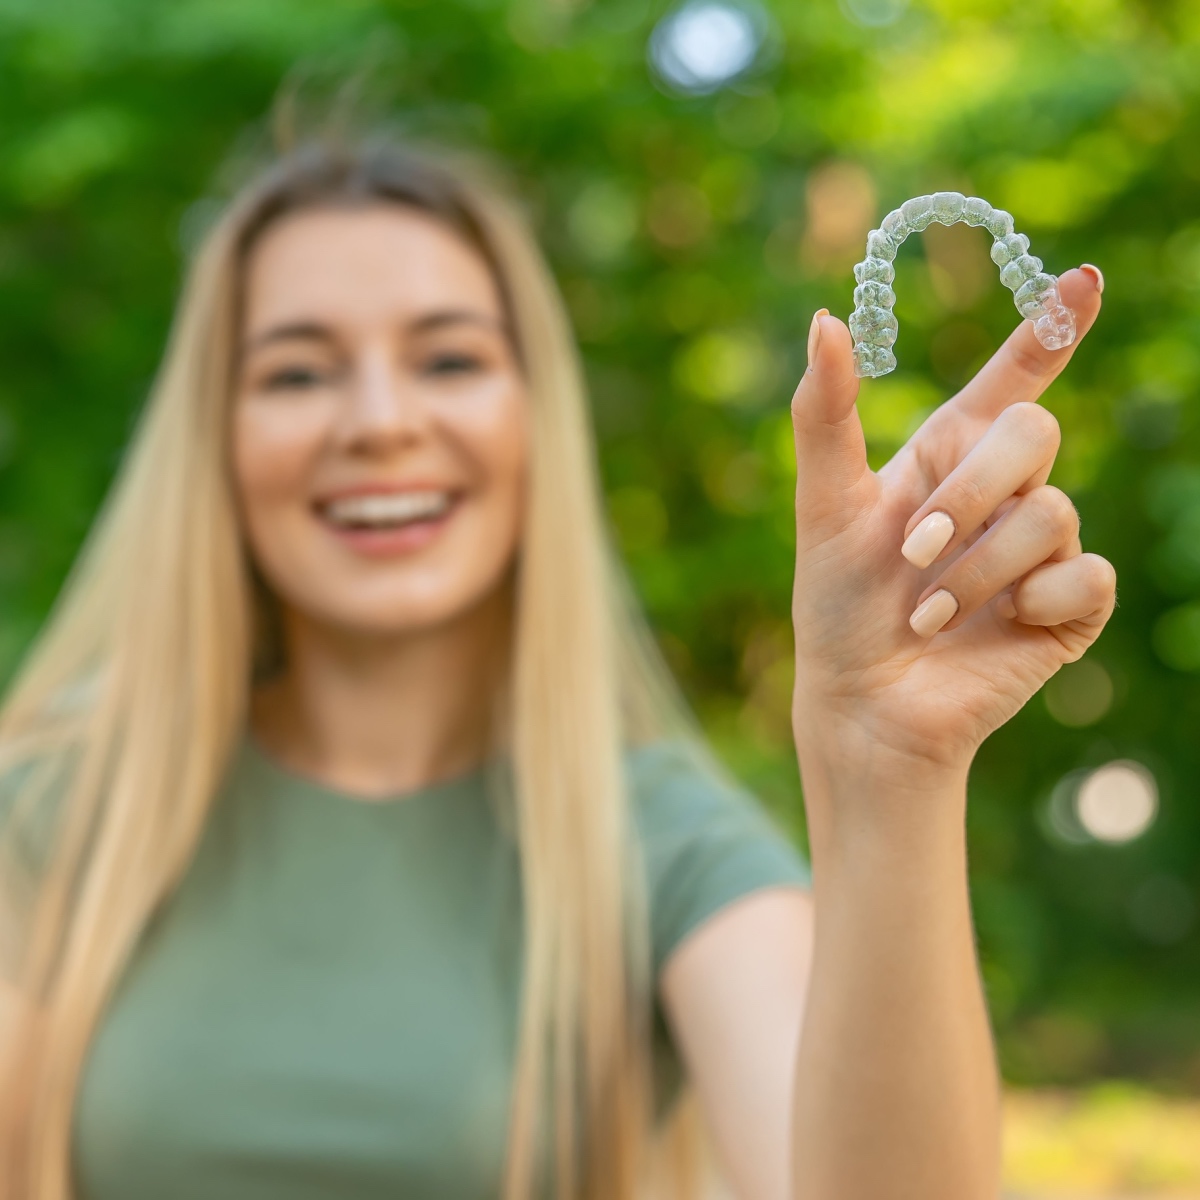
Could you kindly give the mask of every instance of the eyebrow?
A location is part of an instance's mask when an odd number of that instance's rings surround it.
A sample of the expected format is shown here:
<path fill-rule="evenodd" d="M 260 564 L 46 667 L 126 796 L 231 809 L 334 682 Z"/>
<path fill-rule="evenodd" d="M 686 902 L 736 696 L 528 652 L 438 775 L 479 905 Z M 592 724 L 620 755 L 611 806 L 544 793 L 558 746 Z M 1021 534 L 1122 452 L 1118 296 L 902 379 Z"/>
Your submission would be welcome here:
<path fill-rule="evenodd" d="M 280 341 L 301 340 L 332 342 L 334 338 L 330 330 L 321 324 L 313 322 L 290 322 L 271 327 L 250 339 L 242 346 L 243 357 L 258 348 Z"/>
<path fill-rule="evenodd" d="M 468 323 L 477 324 L 503 332 L 507 331 L 506 323 L 501 319 L 473 310 L 449 309 L 432 312 L 409 323 L 408 329 L 417 333 L 455 323 Z"/>
<path fill-rule="evenodd" d="M 337 339 L 330 328 L 318 322 L 298 321 L 284 323 L 270 328 L 250 339 L 242 348 L 242 355 L 246 356 L 255 350 L 269 344 L 290 340 L 305 340 L 332 343 Z M 410 332 L 421 333 L 453 324 L 466 323 L 486 326 L 507 335 L 508 327 L 504 321 L 477 311 L 461 309 L 445 309 L 428 313 L 407 323 L 406 329 Z"/>

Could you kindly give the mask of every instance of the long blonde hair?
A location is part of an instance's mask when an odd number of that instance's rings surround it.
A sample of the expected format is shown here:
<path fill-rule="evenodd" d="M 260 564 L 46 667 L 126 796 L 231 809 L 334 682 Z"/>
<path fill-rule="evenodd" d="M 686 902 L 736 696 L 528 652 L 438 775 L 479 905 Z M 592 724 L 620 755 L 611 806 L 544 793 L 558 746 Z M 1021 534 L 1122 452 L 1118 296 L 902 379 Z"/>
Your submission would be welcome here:
<path fill-rule="evenodd" d="M 637 617 L 607 541 L 580 368 L 562 303 L 517 202 L 491 171 L 469 157 L 372 137 L 322 138 L 293 145 L 242 186 L 193 251 L 163 363 L 115 483 L 56 607 L 0 710 L 0 779 L 20 780 L 20 793 L 0 842 L 4 907 L 25 1022 L 0 1109 L 6 1196 L 69 1200 L 71 1115 L 90 1038 L 145 924 L 187 869 L 247 717 L 252 671 L 264 634 L 256 616 L 256 587 L 235 511 L 228 461 L 229 413 L 243 262 L 255 238 L 280 215 L 306 206 L 386 201 L 415 206 L 445 221 L 487 258 L 508 307 L 529 396 L 533 447 L 526 521 L 519 556 L 511 669 L 505 684 L 525 911 L 523 998 L 504 1185 L 505 1200 L 524 1200 L 537 1192 L 541 1151 L 551 1153 L 557 1197 L 626 1200 L 643 1193 L 651 1115 L 647 912 L 623 769 L 624 746 L 663 735 L 677 707 L 670 681 Z M 48 869 L 22 887 L 18 851 L 34 835 L 51 848 Z M 550 1111 L 552 1149 L 539 1143 L 543 1112 Z"/>

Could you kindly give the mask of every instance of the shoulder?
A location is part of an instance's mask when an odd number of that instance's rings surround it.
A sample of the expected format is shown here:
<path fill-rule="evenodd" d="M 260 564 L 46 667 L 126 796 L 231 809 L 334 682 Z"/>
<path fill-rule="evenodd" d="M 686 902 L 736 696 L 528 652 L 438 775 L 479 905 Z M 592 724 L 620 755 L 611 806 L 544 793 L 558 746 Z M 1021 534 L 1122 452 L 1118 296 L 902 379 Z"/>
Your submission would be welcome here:
<path fill-rule="evenodd" d="M 627 752 L 626 762 L 635 823 L 647 849 L 666 852 L 674 845 L 690 840 L 753 835 L 787 840 L 778 823 L 759 800 L 727 776 L 703 749 L 681 740 L 663 740 L 638 747 Z"/>
<path fill-rule="evenodd" d="M 649 901 L 655 973 L 673 950 L 692 930 L 733 900 L 761 888 L 775 886 L 810 887 L 809 866 L 790 837 L 756 798 L 729 780 L 708 759 L 703 750 L 681 741 L 662 741 L 628 751 L 627 766 L 634 823 L 643 856 Z"/>

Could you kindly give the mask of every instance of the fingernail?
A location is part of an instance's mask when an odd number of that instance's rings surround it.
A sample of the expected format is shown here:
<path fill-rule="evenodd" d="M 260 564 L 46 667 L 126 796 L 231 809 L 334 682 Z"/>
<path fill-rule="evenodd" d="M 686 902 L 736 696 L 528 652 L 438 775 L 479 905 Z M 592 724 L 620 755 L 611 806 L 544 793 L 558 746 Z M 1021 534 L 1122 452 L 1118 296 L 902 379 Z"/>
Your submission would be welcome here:
<path fill-rule="evenodd" d="M 940 589 L 918 606 L 910 618 L 910 626 L 917 635 L 926 638 L 933 636 L 937 632 L 954 616 L 958 609 L 958 603 L 954 596 L 946 589 Z"/>
<path fill-rule="evenodd" d="M 951 517 L 944 512 L 936 511 L 926 516 L 912 531 L 902 545 L 901 552 L 906 559 L 920 570 L 928 567 L 944 549 L 954 535 L 955 526 Z"/>
<path fill-rule="evenodd" d="M 810 327 L 807 346 L 807 356 L 808 366 L 811 371 L 820 340 L 820 317 L 830 314 L 827 308 L 821 308 L 814 315 Z"/>
<path fill-rule="evenodd" d="M 1104 289 L 1105 284 L 1104 277 L 1100 269 L 1094 265 L 1089 263 L 1084 263 L 1080 269 L 1092 277 L 1097 292 L 1102 294 Z"/>
<path fill-rule="evenodd" d="M 997 597 L 995 604 L 996 611 L 998 615 L 1005 619 L 1012 620 L 1016 618 L 1017 614 L 1017 610 L 1011 592 L 1004 592 Z"/>

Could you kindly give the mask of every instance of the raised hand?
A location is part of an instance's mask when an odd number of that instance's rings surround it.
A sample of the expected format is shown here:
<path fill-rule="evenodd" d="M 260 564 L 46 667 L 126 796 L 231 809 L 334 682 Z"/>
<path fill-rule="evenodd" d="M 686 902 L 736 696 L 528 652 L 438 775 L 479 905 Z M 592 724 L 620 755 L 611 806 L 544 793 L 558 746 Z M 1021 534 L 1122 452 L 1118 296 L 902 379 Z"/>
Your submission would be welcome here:
<path fill-rule="evenodd" d="M 1060 443 L 1057 421 L 1036 402 L 1075 350 L 1046 351 L 1024 321 L 970 384 L 935 411 L 892 460 L 877 473 L 870 471 L 855 403 L 860 383 L 852 371 L 852 338 L 843 322 L 823 312 L 813 319 L 809 366 L 792 400 L 797 460 L 797 555 L 793 613 L 796 641 L 795 733 L 802 766 L 807 756 L 917 773 L 926 767 L 963 773 L 983 739 L 1018 710 L 1063 664 L 1079 658 L 1100 633 L 1115 604 L 1115 573 L 1106 559 L 1081 551 L 1078 516 L 1067 495 L 1046 483 Z M 1080 342 L 1099 314 L 1101 278 L 1095 268 L 1084 267 L 1061 276 L 1062 298 L 1077 314 Z"/>

